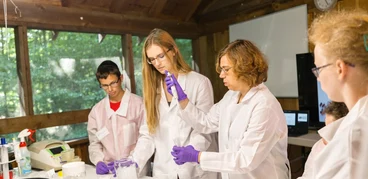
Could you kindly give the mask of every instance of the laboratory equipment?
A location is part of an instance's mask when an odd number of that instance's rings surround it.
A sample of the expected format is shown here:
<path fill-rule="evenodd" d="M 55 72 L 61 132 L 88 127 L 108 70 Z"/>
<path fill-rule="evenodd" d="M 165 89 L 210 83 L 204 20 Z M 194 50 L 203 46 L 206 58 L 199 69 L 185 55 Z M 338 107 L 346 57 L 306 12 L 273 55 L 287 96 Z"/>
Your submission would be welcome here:
<path fill-rule="evenodd" d="M 35 168 L 44 170 L 48 170 L 53 169 L 57 171 L 57 170 L 61 170 L 63 162 L 61 158 L 61 154 L 62 152 L 70 150 L 70 146 L 66 143 L 62 141 L 56 140 L 50 139 L 52 140 L 46 140 L 34 143 L 30 146 L 29 145 L 29 149 L 31 156 L 32 167 Z"/>
<path fill-rule="evenodd" d="M 126 178 L 133 179 L 138 179 L 137 172 L 137 168 L 136 164 L 132 159 L 128 158 L 122 158 L 124 159 L 114 161 L 114 166 L 116 173 L 116 175 L 117 179 L 122 179 Z"/>
<path fill-rule="evenodd" d="M 85 162 L 78 161 L 80 162 L 72 162 L 62 165 L 62 167 L 63 179 L 74 179 L 85 178 L 86 174 L 86 171 Z"/>

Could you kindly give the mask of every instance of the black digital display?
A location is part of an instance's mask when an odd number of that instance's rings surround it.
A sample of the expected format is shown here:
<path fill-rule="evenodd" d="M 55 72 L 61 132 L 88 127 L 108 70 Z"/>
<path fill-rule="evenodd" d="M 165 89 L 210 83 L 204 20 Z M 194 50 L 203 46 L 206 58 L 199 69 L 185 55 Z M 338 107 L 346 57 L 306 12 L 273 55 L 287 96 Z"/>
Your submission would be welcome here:
<path fill-rule="evenodd" d="M 63 148 L 61 147 L 57 147 L 49 149 L 50 150 L 52 154 L 57 155 L 55 154 L 60 154 L 63 150 Z"/>

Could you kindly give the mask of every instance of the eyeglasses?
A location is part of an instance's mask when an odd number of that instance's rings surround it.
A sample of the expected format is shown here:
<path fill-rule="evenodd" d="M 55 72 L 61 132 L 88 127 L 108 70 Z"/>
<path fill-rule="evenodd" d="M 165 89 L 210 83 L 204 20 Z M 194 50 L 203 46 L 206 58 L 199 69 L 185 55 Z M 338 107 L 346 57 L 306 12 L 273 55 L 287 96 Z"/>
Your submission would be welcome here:
<path fill-rule="evenodd" d="M 101 88 L 105 90 L 107 90 L 109 87 L 110 85 L 113 89 L 114 88 L 116 87 L 120 84 L 118 83 L 120 79 L 116 79 L 118 80 L 112 82 L 108 85 L 106 84 L 100 85 L 100 89 Z"/>
<path fill-rule="evenodd" d="M 226 74 L 228 73 L 228 71 L 233 67 L 226 67 L 228 68 L 223 67 L 223 68 L 220 67 L 221 70 L 220 73 L 223 72 Z"/>
<path fill-rule="evenodd" d="M 318 78 L 320 73 L 321 73 L 321 71 L 322 69 L 331 65 L 333 64 L 331 63 L 318 67 L 315 67 L 311 69 L 313 74 Z"/>
<path fill-rule="evenodd" d="M 153 64 L 153 63 L 156 59 L 163 60 L 165 57 L 166 53 L 170 51 L 171 49 L 172 48 L 169 49 L 164 53 L 159 54 L 155 57 L 157 58 L 147 58 L 147 60 L 148 64 Z"/>

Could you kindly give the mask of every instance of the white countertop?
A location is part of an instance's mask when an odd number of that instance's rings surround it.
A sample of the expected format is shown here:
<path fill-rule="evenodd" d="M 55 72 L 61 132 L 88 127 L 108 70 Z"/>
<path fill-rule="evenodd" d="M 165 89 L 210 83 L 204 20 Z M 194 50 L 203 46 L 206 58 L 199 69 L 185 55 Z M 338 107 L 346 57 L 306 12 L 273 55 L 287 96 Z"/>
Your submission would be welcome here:
<path fill-rule="evenodd" d="M 117 179 L 113 177 L 113 174 L 100 175 L 96 174 L 96 171 L 94 166 L 86 164 L 86 176 L 79 179 Z M 45 171 L 31 171 L 33 172 L 24 177 L 16 177 L 13 179 L 31 178 L 37 177 L 41 177 L 50 178 L 47 172 Z M 64 177 L 59 177 L 56 172 L 52 177 L 52 179 L 61 179 Z M 152 177 L 146 176 L 138 179 L 153 179 Z"/>

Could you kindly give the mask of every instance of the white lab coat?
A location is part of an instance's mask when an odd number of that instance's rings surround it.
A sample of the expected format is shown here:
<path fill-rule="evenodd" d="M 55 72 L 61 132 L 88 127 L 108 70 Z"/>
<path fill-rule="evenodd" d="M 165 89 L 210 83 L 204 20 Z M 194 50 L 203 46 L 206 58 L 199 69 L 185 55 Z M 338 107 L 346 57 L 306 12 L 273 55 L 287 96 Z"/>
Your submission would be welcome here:
<path fill-rule="evenodd" d="M 169 107 L 164 91 L 162 85 L 160 91 L 161 97 L 159 104 L 159 123 L 156 129 L 156 133 L 152 135 L 149 134 L 146 122 L 144 122 L 140 129 L 140 136 L 133 154 L 133 158 L 137 162 L 139 167 L 147 162 L 147 161 L 155 152 L 153 166 L 153 176 L 162 179 L 175 179 L 179 176 L 180 179 L 217 179 L 217 173 L 211 172 L 203 172 L 197 163 L 190 163 L 179 166 L 175 163 L 171 154 L 172 148 L 175 145 L 185 146 L 188 145 L 193 145 L 195 149 L 204 150 L 209 150 L 216 151 L 217 143 L 211 135 L 201 134 L 195 131 L 178 116 L 178 111 L 180 107 L 177 100 L 173 99 Z M 185 75 L 183 74 L 179 74 L 178 81 L 185 92 L 189 100 L 194 101 L 195 105 L 200 109 L 207 112 L 213 104 L 213 93 L 211 84 L 208 78 L 193 71 Z"/>
<path fill-rule="evenodd" d="M 323 179 L 327 178 L 340 179 L 366 179 L 368 176 L 368 104 L 368 95 L 359 100 L 344 118 L 332 139 L 316 158 L 313 171 L 313 176 L 310 178 L 317 179 Z"/>
<path fill-rule="evenodd" d="M 132 93 L 128 90 L 126 90 L 123 96 L 119 107 L 115 113 L 110 107 L 109 97 L 107 96 L 95 105 L 91 110 L 88 117 L 88 123 L 87 127 L 90 144 L 88 148 L 89 150 L 89 156 L 92 163 L 96 165 L 100 161 L 109 162 L 123 158 L 129 157 L 130 153 L 134 148 L 138 138 L 139 133 L 138 132 L 142 122 L 143 122 L 144 110 L 142 98 Z"/>
<path fill-rule="evenodd" d="M 202 169 L 209 171 L 218 171 L 222 172 L 222 179 L 285 179 L 290 178 L 289 162 L 287 158 L 287 127 L 286 120 L 281 107 L 279 103 L 263 83 L 250 89 L 239 104 L 237 104 L 240 92 L 228 91 L 220 102 L 213 106 L 208 114 L 199 111 L 190 101 L 184 110 L 180 110 L 180 114 L 184 120 L 196 130 L 206 133 L 218 132 L 219 140 L 220 153 L 210 152 L 202 152 L 200 158 L 200 165 Z"/>
<path fill-rule="evenodd" d="M 325 148 L 326 145 L 324 144 L 322 139 L 321 139 L 315 143 L 312 148 L 307 160 L 305 164 L 304 171 L 303 175 L 297 179 L 304 179 L 313 178 L 313 169 L 315 164 L 315 160 L 318 155 L 320 155 L 321 151 Z M 323 136 L 323 138 L 327 143 L 331 141 L 336 132 L 336 131 L 339 127 L 341 123 L 343 118 L 341 118 L 331 123 L 318 131 L 318 132 L 320 136 Z"/>

